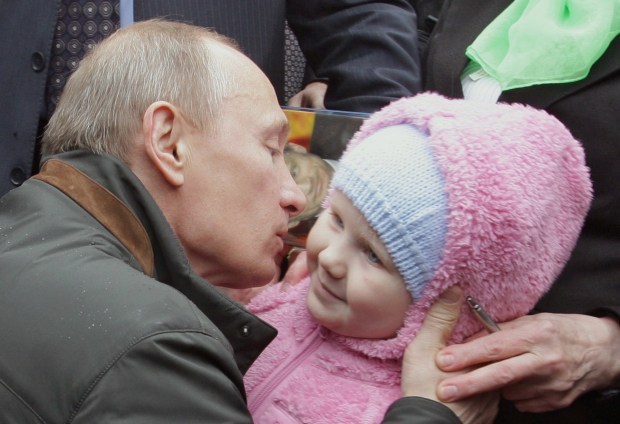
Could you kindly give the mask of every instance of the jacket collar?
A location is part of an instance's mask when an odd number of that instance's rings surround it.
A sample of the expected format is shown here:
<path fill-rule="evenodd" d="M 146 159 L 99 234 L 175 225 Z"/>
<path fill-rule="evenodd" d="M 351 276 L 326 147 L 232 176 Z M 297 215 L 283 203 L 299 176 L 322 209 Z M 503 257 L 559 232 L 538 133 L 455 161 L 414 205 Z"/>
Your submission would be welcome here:
<path fill-rule="evenodd" d="M 185 295 L 190 300 L 208 317 L 231 344 L 241 372 L 245 372 L 258 355 L 276 335 L 276 331 L 271 327 L 222 294 L 208 282 L 192 271 L 183 249 L 157 204 L 137 177 L 122 163 L 111 156 L 94 154 L 84 151 L 72 151 L 47 158 L 40 174 L 34 177 L 57 187 L 96 218 L 127 247 L 142 267 L 141 271 L 161 282 L 170 285 Z"/>

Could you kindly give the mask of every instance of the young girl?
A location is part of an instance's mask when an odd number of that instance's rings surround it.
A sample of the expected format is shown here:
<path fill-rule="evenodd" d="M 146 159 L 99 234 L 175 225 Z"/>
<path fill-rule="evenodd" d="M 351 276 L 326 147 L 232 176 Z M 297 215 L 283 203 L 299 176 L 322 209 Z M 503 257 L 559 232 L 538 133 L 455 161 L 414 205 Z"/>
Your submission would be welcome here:
<path fill-rule="evenodd" d="M 255 297 L 247 308 L 275 326 L 280 334 L 245 375 L 249 406 L 256 423 L 379 423 L 390 403 L 400 397 L 400 363 L 405 349 L 423 322 L 427 310 L 440 293 L 456 284 L 480 302 L 495 321 L 502 322 L 527 313 L 551 284 L 570 255 L 590 203 L 592 189 L 581 146 L 557 120 L 546 113 L 523 105 L 485 104 L 446 99 L 430 93 L 396 101 L 368 119 L 347 147 L 332 181 L 326 207 L 310 233 L 307 244 L 309 277 L 284 292 L 277 284 Z M 471 312 L 464 310 L 450 342 L 459 342 L 483 328 Z"/>

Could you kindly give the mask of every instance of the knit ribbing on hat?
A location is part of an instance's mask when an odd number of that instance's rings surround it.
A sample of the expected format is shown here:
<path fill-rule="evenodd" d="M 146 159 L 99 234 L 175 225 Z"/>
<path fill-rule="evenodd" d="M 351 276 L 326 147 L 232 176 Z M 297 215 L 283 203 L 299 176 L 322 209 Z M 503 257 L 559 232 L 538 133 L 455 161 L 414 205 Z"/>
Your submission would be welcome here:
<path fill-rule="evenodd" d="M 332 187 L 340 191 L 351 200 L 383 242 L 413 298 L 418 298 L 436 271 L 444 245 L 447 228 L 447 197 L 444 187 L 444 180 L 424 134 L 411 125 L 399 125 L 379 130 L 348 151 L 341 161 L 332 181 Z"/>

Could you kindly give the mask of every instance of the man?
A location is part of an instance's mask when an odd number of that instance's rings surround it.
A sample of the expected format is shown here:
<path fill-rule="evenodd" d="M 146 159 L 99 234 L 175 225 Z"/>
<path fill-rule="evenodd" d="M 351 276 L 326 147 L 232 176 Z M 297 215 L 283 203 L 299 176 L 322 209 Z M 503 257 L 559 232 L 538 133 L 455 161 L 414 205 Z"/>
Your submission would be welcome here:
<path fill-rule="evenodd" d="M 244 288 L 268 283 L 278 271 L 278 253 L 282 249 L 289 219 L 304 209 L 304 199 L 282 159 L 288 125 L 266 76 L 228 40 L 202 28 L 162 21 L 146 21 L 119 31 L 95 48 L 71 77 L 42 141 L 45 163 L 40 173 L 0 199 L 0 331 L 0 422 L 137 423 L 250 422 L 241 375 L 275 334 L 273 329 L 218 292 L 214 286 Z M 403 395 L 420 395 L 433 399 L 438 376 L 430 355 L 445 339 L 442 308 L 454 315 L 464 297 L 458 292 L 440 304 L 438 318 L 430 321 L 442 331 L 408 352 L 409 370 L 431 375 L 416 384 L 407 376 L 403 384 Z M 413 414 L 423 422 L 459 422 L 450 410 L 433 400 L 408 397 L 394 403 L 384 422 L 409 422 Z M 450 405 L 459 415 L 479 411 L 483 407 L 474 402 Z M 412 359 L 422 352 L 425 362 Z"/>

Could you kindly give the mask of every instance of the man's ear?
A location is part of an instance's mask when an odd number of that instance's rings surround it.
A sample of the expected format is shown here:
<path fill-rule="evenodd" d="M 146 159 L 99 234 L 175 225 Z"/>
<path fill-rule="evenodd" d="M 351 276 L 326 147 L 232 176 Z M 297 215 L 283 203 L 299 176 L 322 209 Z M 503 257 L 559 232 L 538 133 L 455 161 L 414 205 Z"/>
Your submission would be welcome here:
<path fill-rule="evenodd" d="M 158 101 L 148 107 L 143 117 L 143 126 L 144 146 L 147 156 L 155 168 L 167 182 L 173 186 L 178 187 L 184 183 L 184 173 L 188 158 L 187 121 L 185 121 L 176 107 L 168 102 Z"/>

